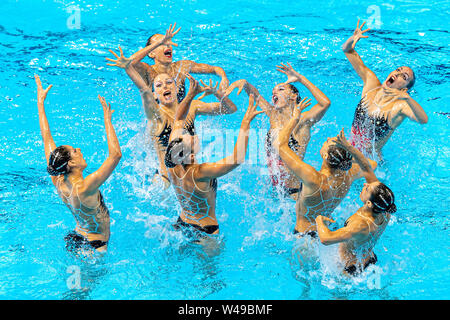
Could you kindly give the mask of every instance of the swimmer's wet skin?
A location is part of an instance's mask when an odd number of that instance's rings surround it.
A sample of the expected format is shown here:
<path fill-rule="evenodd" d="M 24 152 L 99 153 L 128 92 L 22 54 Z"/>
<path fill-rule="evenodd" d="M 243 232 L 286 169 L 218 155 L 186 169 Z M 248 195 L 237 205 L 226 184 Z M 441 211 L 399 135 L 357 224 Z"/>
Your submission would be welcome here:
<path fill-rule="evenodd" d="M 109 177 L 118 164 L 121 158 L 121 152 L 118 140 L 111 121 L 113 111 L 103 97 L 98 96 L 103 109 L 105 126 L 107 137 L 109 156 L 98 170 L 84 178 L 83 172 L 87 164 L 80 149 L 65 145 L 56 147 L 49 128 L 44 106 L 44 102 L 51 86 L 44 90 L 39 77 L 35 75 L 37 88 L 39 119 L 40 127 L 44 145 L 45 154 L 48 165 L 47 170 L 60 197 L 72 213 L 77 223 L 76 229 L 65 237 L 69 249 L 89 248 L 101 252 L 106 251 L 110 235 L 110 216 L 99 188 Z"/>
<path fill-rule="evenodd" d="M 376 155 L 382 160 L 381 150 L 397 127 L 407 118 L 417 123 L 424 124 L 428 122 L 428 117 L 422 107 L 413 99 L 409 96 L 408 92 L 414 85 L 416 78 L 412 69 L 405 66 L 400 67 L 390 73 L 382 84 L 373 71 L 366 66 L 354 48 L 360 39 L 369 37 L 365 33 L 371 29 L 362 30 L 365 22 L 359 26 L 359 20 L 353 35 L 343 44 L 342 48 L 347 58 L 356 72 L 363 81 L 362 97 L 355 111 L 352 127 L 351 143 L 365 154 L 372 157 Z"/>
<path fill-rule="evenodd" d="M 238 87 L 238 95 L 244 89 L 247 94 L 253 94 L 258 101 L 262 109 L 269 118 L 270 127 L 266 137 L 265 145 L 268 165 L 272 183 L 275 188 L 279 187 L 283 190 L 284 196 L 289 196 L 296 200 L 301 189 L 301 184 L 278 156 L 277 147 L 272 145 L 278 134 L 278 133 L 291 118 L 292 113 L 297 104 L 302 100 L 298 90 L 292 83 L 297 82 L 305 86 L 318 102 L 308 111 L 304 112 L 301 119 L 289 138 L 289 147 L 303 160 L 311 135 L 311 130 L 313 126 L 323 118 L 331 103 L 328 97 L 304 76 L 294 70 L 292 66 L 288 63 L 286 65 L 281 63 L 276 69 L 287 76 L 286 81 L 275 86 L 272 91 L 272 105 L 265 99 L 254 86 L 245 80 L 239 80 L 231 84 L 227 91 L 228 94 Z"/>
<path fill-rule="evenodd" d="M 377 262 L 377 258 L 373 250 L 376 243 L 387 226 L 390 219 L 390 215 L 396 211 L 395 201 L 393 192 L 384 184 L 379 181 L 375 175 L 372 167 L 369 162 L 359 150 L 351 145 L 347 140 L 342 131 L 336 140 L 337 144 L 344 149 L 349 152 L 358 164 L 367 183 L 364 184 L 360 197 L 364 204 L 358 211 L 347 220 L 342 228 L 334 231 L 330 231 L 325 222 L 335 223 L 332 219 L 319 215 L 315 218 L 319 238 L 322 244 L 328 245 L 340 243 L 339 251 L 341 259 L 345 265 L 343 272 L 349 275 L 355 276 L 364 271 L 368 266 Z"/>
<path fill-rule="evenodd" d="M 227 174 L 244 162 L 247 148 L 250 123 L 255 117 L 264 111 L 257 111 L 252 95 L 249 100 L 249 106 L 243 119 L 233 154 L 215 163 L 204 163 L 198 164 L 194 156 L 198 151 L 198 141 L 188 134 L 180 134 L 180 128 L 184 128 L 187 115 L 193 99 L 202 89 L 193 78 L 188 75 L 191 86 L 188 94 L 177 111 L 174 126 L 165 157 L 165 164 L 169 172 L 169 177 L 183 211 L 174 227 L 178 230 L 183 230 L 186 235 L 198 238 L 210 234 L 218 234 L 219 228 L 215 213 L 217 189 L 217 178 Z"/>
<path fill-rule="evenodd" d="M 211 79 L 208 87 L 203 83 L 204 87 L 208 89 L 203 92 L 203 97 L 207 95 L 214 95 L 219 102 L 206 103 L 200 100 L 191 101 L 192 105 L 186 121 L 185 129 L 194 137 L 195 133 L 194 119 L 199 115 L 209 115 L 214 116 L 234 113 L 237 109 L 234 103 L 223 93 L 222 86 L 229 84 L 225 74 L 221 68 L 205 65 L 183 60 L 174 63 L 163 53 L 173 44 L 171 39 L 177 32 L 174 25 L 169 27 L 164 37 L 157 35 L 153 36 L 149 39 L 148 46 L 126 59 L 120 46 L 120 56 L 110 50 L 116 59 L 105 58 L 111 62 L 107 65 L 123 68 L 139 90 L 142 98 L 144 110 L 151 129 L 154 145 L 159 161 L 159 171 L 161 177 L 167 177 L 168 173 L 163 161 L 174 121 L 174 115 L 183 99 L 178 99 L 180 92 L 176 82 L 182 81 L 182 88 L 184 88 L 184 81 L 190 69 L 195 73 L 217 73 L 223 76 L 220 86 L 212 84 Z M 150 66 L 140 62 L 147 54 L 155 60 L 155 66 Z M 149 80 L 147 70 L 153 70 L 154 67 L 159 69 Z M 183 79 L 179 79 L 180 66 L 184 68 Z M 171 184 L 167 179 L 162 179 L 166 189 Z"/>
<path fill-rule="evenodd" d="M 286 126 L 279 134 L 277 141 L 280 156 L 285 164 L 296 176 L 302 183 L 302 189 L 297 200 L 296 213 L 297 218 L 294 233 L 300 236 L 309 235 L 314 238 L 316 230 L 315 218 L 319 215 L 330 216 L 348 192 L 353 182 L 360 178 L 363 172 L 358 163 L 352 163 L 353 157 L 351 153 L 336 143 L 337 138 L 330 138 L 324 143 L 320 152 L 323 159 L 321 170 L 318 171 L 300 159 L 289 146 L 289 138 L 293 129 L 297 126 L 303 110 L 308 107 L 310 102 L 305 99 L 296 107 L 292 118 Z M 367 162 L 376 167 L 376 162 L 364 158 Z"/>

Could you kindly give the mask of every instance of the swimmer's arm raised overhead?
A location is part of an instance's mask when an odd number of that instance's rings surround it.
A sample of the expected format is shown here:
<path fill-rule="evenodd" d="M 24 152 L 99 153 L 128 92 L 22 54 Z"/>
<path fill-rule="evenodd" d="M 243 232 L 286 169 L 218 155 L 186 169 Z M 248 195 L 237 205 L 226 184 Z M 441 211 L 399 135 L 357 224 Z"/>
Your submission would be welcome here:
<path fill-rule="evenodd" d="M 89 175 L 84 179 L 83 184 L 80 190 L 80 193 L 89 194 L 94 194 L 98 189 L 110 176 L 120 161 L 122 155 L 119 143 L 111 120 L 113 111 L 115 110 L 111 110 L 111 107 L 109 103 L 106 103 L 105 99 L 99 95 L 98 97 L 101 103 L 103 109 L 104 115 L 104 123 L 106 131 L 107 137 L 108 149 L 108 153 L 109 153 L 107 158 L 97 171 Z"/>
<path fill-rule="evenodd" d="M 117 58 L 116 60 L 108 58 L 105 59 L 114 63 L 106 63 L 110 66 L 115 66 L 124 69 L 130 78 L 140 91 L 143 100 L 144 110 L 148 119 L 153 119 L 155 114 L 158 107 L 150 87 L 146 83 L 140 74 L 136 70 L 132 64 L 133 60 L 132 58 L 126 58 L 123 54 L 121 47 L 119 45 L 120 57 L 114 51 L 108 50 Z"/>
<path fill-rule="evenodd" d="M 394 127 L 398 125 L 402 122 L 405 117 L 409 118 L 411 120 L 421 124 L 426 124 L 428 121 L 428 117 L 423 108 L 413 99 L 409 95 L 406 88 L 401 90 L 392 88 L 385 88 L 384 91 L 387 96 L 394 96 L 397 100 L 404 101 L 394 114 L 392 118 L 392 123 Z"/>
<path fill-rule="evenodd" d="M 343 44 L 342 48 L 347 58 L 350 62 L 357 73 L 364 82 L 364 86 L 362 96 L 366 95 L 366 92 L 381 85 L 380 81 L 379 81 L 374 72 L 371 71 L 363 62 L 360 56 L 355 50 L 356 43 L 362 38 L 368 38 L 368 36 L 363 34 L 371 29 L 362 30 L 363 25 L 364 27 L 365 22 L 363 22 L 361 26 L 359 26 L 360 20 L 358 20 L 358 23 L 353 35 Z"/>
<path fill-rule="evenodd" d="M 307 98 L 305 98 L 294 108 L 294 113 L 291 119 L 285 127 L 280 132 L 277 139 L 273 145 L 275 148 L 279 147 L 279 154 L 285 165 L 306 185 L 318 185 L 320 182 L 320 175 L 315 168 L 302 161 L 299 157 L 289 146 L 289 139 L 292 132 L 298 124 L 300 120 L 301 112 L 311 104 Z"/>
<path fill-rule="evenodd" d="M 205 181 L 225 175 L 230 172 L 241 164 L 244 163 L 246 155 L 248 144 L 250 125 L 251 121 L 259 114 L 263 113 L 263 111 L 257 111 L 257 103 L 255 103 L 253 95 L 250 95 L 249 100 L 249 105 L 246 113 L 243 118 L 237 140 L 232 154 L 229 156 L 221 160 L 214 163 L 204 163 L 199 165 L 195 177 L 198 181 Z"/>
<path fill-rule="evenodd" d="M 203 94 L 196 100 L 193 102 L 193 106 L 197 115 L 216 115 L 231 114 L 237 111 L 237 107 L 231 100 L 228 96 L 225 96 L 224 92 L 219 88 L 218 90 L 218 82 L 214 86 L 211 78 L 209 81 L 209 85 L 206 85 L 201 79 L 200 81 L 204 88 Z M 200 100 L 206 96 L 212 94 L 221 102 L 211 103 L 206 103 Z"/>
<path fill-rule="evenodd" d="M 278 71 L 285 74 L 288 78 L 286 84 L 294 82 L 298 82 L 302 84 L 310 91 L 313 96 L 317 101 L 317 104 L 313 106 L 310 110 L 303 113 L 302 116 L 302 121 L 308 121 L 313 124 L 321 120 L 331 104 L 329 98 L 318 88 L 304 76 L 295 71 L 292 66 L 288 63 L 285 65 L 281 63 L 277 68 Z"/>
<path fill-rule="evenodd" d="M 358 235 L 363 236 L 367 235 L 368 228 L 366 223 L 362 223 L 350 221 L 346 227 L 341 228 L 334 231 L 330 231 L 328 227 L 325 225 L 324 220 L 334 223 L 335 221 L 327 217 L 320 215 L 315 218 L 319 238 L 322 244 L 326 245 L 330 245 L 351 240 L 353 238 Z"/>
<path fill-rule="evenodd" d="M 353 177 L 356 179 L 360 178 L 361 176 L 365 178 L 368 183 L 374 182 L 378 180 L 373 171 L 377 168 L 377 163 L 374 161 L 365 157 L 360 151 L 349 143 L 344 134 L 344 130 L 343 128 L 335 141 L 336 145 L 340 146 L 346 150 L 351 154 L 352 154 L 353 158 L 357 164 L 357 166 L 353 166 L 351 170 L 355 176 Z"/>
<path fill-rule="evenodd" d="M 256 100 L 263 111 L 269 116 L 272 109 L 272 107 L 269 102 L 268 103 L 255 87 L 246 80 L 245 79 L 241 79 L 234 82 L 225 90 L 225 96 L 229 96 L 233 90 L 237 88 L 238 89 L 237 94 L 238 96 L 242 91 L 244 89 L 248 96 L 253 95 Z"/>
<path fill-rule="evenodd" d="M 37 87 L 37 91 L 39 119 L 40 128 L 43 141 L 46 160 L 47 164 L 51 153 L 56 147 L 49 126 L 44 106 L 44 102 L 48 93 L 52 86 L 51 84 L 45 91 L 42 87 L 41 81 L 38 75 L 34 75 Z"/>

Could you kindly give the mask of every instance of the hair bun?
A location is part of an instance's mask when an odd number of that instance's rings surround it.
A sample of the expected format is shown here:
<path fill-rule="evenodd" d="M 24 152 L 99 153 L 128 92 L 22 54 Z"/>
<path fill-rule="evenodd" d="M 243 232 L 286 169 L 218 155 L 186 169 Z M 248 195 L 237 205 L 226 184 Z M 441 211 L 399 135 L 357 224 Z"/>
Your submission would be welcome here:
<path fill-rule="evenodd" d="M 397 210 L 397 208 L 395 204 L 394 203 L 390 205 L 386 210 L 387 213 L 392 214 L 396 212 Z"/>

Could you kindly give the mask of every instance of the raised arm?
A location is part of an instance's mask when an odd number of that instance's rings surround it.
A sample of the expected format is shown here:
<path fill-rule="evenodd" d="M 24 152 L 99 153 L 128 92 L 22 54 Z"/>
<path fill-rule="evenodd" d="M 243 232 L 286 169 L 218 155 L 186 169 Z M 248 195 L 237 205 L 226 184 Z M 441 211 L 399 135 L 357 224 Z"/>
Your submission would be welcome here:
<path fill-rule="evenodd" d="M 301 112 L 311 104 L 311 99 L 307 100 L 306 96 L 295 108 L 292 118 L 284 128 L 280 131 L 278 136 L 273 145 L 276 149 L 278 147 L 279 154 L 284 163 L 305 185 L 312 186 L 318 185 L 320 182 L 320 175 L 315 168 L 301 160 L 297 154 L 289 147 L 289 139 L 294 129 L 298 124 L 301 116 Z"/>
<path fill-rule="evenodd" d="M 256 111 L 257 103 L 255 104 L 253 95 L 250 95 L 249 100 L 249 105 L 246 113 L 243 118 L 237 140 L 232 154 L 229 156 L 221 160 L 214 163 L 204 163 L 199 165 L 195 175 L 195 178 L 200 181 L 205 181 L 225 175 L 230 172 L 241 164 L 244 163 L 246 155 L 248 144 L 250 125 L 251 121 L 259 114 L 264 112 L 262 111 Z"/>
<path fill-rule="evenodd" d="M 322 244 L 326 245 L 330 245 L 342 242 L 346 242 L 359 235 L 366 236 L 368 230 L 367 223 L 353 222 L 350 219 L 350 223 L 345 227 L 338 229 L 334 231 L 331 231 L 324 222 L 324 220 L 334 223 L 335 221 L 327 217 L 320 215 L 316 217 L 316 222 L 318 234 L 320 240 Z"/>
<path fill-rule="evenodd" d="M 277 66 L 277 70 L 282 73 L 286 74 L 288 79 L 285 83 L 299 82 L 306 87 L 317 101 L 317 104 L 313 106 L 310 110 L 303 113 L 302 116 L 302 121 L 309 121 L 313 123 L 320 121 L 328 109 L 331 103 L 327 96 L 319 89 L 304 76 L 295 71 L 291 65 L 288 62 L 287 65 L 282 64 Z"/>
<path fill-rule="evenodd" d="M 157 113 L 158 105 L 155 100 L 151 89 L 144 80 L 141 75 L 137 72 L 132 63 L 134 59 L 130 58 L 126 58 L 123 54 L 121 47 L 119 45 L 120 56 L 113 51 L 109 50 L 117 59 L 116 60 L 108 58 L 105 59 L 114 63 L 106 63 L 110 66 L 115 66 L 121 68 L 125 70 L 127 74 L 140 91 L 141 96 L 143 100 L 144 110 L 148 119 L 154 119 L 155 113 Z"/>
<path fill-rule="evenodd" d="M 246 80 L 245 79 L 241 79 L 234 82 L 224 91 L 225 96 L 229 96 L 234 89 L 238 88 L 237 96 L 238 95 L 242 92 L 243 88 L 244 89 L 248 96 L 253 95 L 255 100 L 258 101 L 258 104 L 261 108 L 266 114 L 266 115 L 270 116 L 271 111 L 272 107 L 269 102 L 268 103 L 255 87 Z"/>
<path fill-rule="evenodd" d="M 56 148 L 49 126 L 44 106 L 44 102 L 48 93 L 52 86 L 51 84 L 45 91 L 42 87 L 41 81 L 38 75 L 34 75 L 37 87 L 37 91 L 39 120 L 40 128 L 44 145 L 45 157 L 48 164 L 49 157 L 52 151 Z"/>
<path fill-rule="evenodd" d="M 375 161 L 368 159 L 356 148 L 349 143 L 344 134 L 344 130 L 343 128 L 335 141 L 336 145 L 340 146 L 346 150 L 351 154 L 352 154 L 353 158 L 359 167 L 358 172 L 355 173 L 355 178 L 364 177 L 368 183 L 374 182 L 378 180 L 374 173 L 374 169 L 377 167 L 377 163 Z"/>
<path fill-rule="evenodd" d="M 189 66 L 190 73 L 197 74 L 213 74 L 218 76 L 221 77 L 221 81 L 219 86 L 220 90 L 224 91 L 229 85 L 229 81 L 223 68 L 202 63 L 197 63 L 193 61 L 188 60 L 184 60 L 183 63 L 187 63 Z"/>
<path fill-rule="evenodd" d="M 353 35 L 343 44 L 342 48 L 347 58 L 350 62 L 357 73 L 364 82 L 364 86 L 362 94 L 364 96 L 366 92 L 381 85 L 380 81 L 379 81 L 374 72 L 371 71 L 363 62 L 360 56 L 355 50 L 356 43 L 362 38 L 368 38 L 368 36 L 363 34 L 371 29 L 362 30 L 363 25 L 364 27 L 365 22 L 363 22 L 361 26 L 359 26 L 360 20 L 358 20 L 358 23 Z"/>
<path fill-rule="evenodd" d="M 107 137 L 108 149 L 108 153 L 109 153 L 107 158 L 98 170 L 88 176 L 84 179 L 83 186 L 81 192 L 85 194 L 92 194 L 96 193 L 98 189 L 110 176 L 118 164 L 120 160 L 122 155 L 119 143 L 111 120 L 113 111 L 115 110 L 111 110 L 111 107 L 109 103 L 107 104 L 104 98 L 100 96 L 98 96 L 103 108 L 104 116 L 104 121 Z"/>
<path fill-rule="evenodd" d="M 209 85 L 206 85 L 201 79 L 200 82 L 205 89 L 202 95 L 198 99 L 194 101 L 195 111 L 196 115 L 216 115 L 231 114 L 237 111 L 237 107 L 231 100 L 228 96 L 225 96 L 224 92 L 220 88 L 218 82 L 214 85 L 211 79 L 209 81 Z M 215 96 L 220 102 L 208 103 L 201 101 L 204 97 L 211 94 Z"/>
<path fill-rule="evenodd" d="M 167 30 L 165 36 L 161 40 L 150 45 L 142 49 L 135 53 L 131 56 L 133 66 L 137 66 L 141 61 L 144 58 L 151 52 L 159 46 L 163 44 L 166 44 L 174 46 L 178 46 L 177 44 L 172 42 L 172 38 L 180 31 L 181 27 L 179 28 L 175 31 L 176 23 L 172 24 L 174 25 L 171 24 Z"/>

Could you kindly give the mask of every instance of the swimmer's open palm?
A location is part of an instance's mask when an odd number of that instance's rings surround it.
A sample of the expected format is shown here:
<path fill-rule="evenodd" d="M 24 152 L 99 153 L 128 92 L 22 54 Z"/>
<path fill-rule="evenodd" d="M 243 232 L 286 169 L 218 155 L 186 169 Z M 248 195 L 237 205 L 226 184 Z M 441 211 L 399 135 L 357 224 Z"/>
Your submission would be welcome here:
<path fill-rule="evenodd" d="M 282 63 L 280 65 L 276 66 L 277 70 L 278 71 L 285 74 L 286 75 L 288 79 L 285 82 L 286 84 L 298 81 L 301 77 L 301 75 L 296 71 L 293 68 L 288 62 L 287 65 L 286 65 Z"/>
<path fill-rule="evenodd" d="M 368 38 L 368 36 L 363 34 L 371 29 L 369 28 L 365 30 L 362 30 L 362 29 L 366 22 L 365 21 L 359 26 L 360 21 L 358 18 L 358 21 L 356 29 L 354 30 L 353 37 L 352 49 L 354 49 L 356 45 L 357 42 L 362 38 Z"/>
<path fill-rule="evenodd" d="M 119 57 L 115 52 L 110 49 L 109 51 L 117 58 L 116 60 L 108 58 L 104 58 L 107 60 L 112 62 L 114 63 L 107 63 L 107 65 L 112 66 L 114 66 L 125 69 L 130 65 L 133 60 L 133 58 L 126 58 L 123 54 L 123 52 L 120 46 L 119 45 L 120 55 Z"/>
<path fill-rule="evenodd" d="M 293 113 L 293 117 L 295 118 L 299 118 L 304 109 L 305 109 L 311 105 L 311 103 L 312 99 L 308 99 L 306 96 L 294 109 Z"/>
<path fill-rule="evenodd" d="M 174 31 L 176 26 L 176 23 L 172 24 L 169 27 L 169 29 L 167 29 L 164 37 L 161 41 L 161 44 L 171 45 L 176 47 L 179 45 L 177 44 L 172 42 L 172 38 L 180 31 L 181 27 Z"/>
<path fill-rule="evenodd" d="M 245 86 L 246 82 L 245 78 L 234 82 L 230 85 L 227 88 L 224 92 L 224 96 L 226 96 L 230 95 L 233 90 L 237 88 L 238 88 L 237 96 L 238 95 L 239 95 Z"/>
<path fill-rule="evenodd" d="M 259 103 L 259 96 L 255 104 L 255 100 L 253 94 L 250 94 L 249 99 L 249 104 L 245 115 L 244 116 L 243 121 L 250 123 L 256 116 L 264 112 L 265 111 L 259 111 L 258 112 L 257 107 Z"/>
<path fill-rule="evenodd" d="M 105 121 L 111 121 L 114 110 L 111 109 L 111 106 L 109 102 L 108 104 L 103 96 L 98 95 L 98 98 L 103 108 L 104 116 Z"/>
<path fill-rule="evenodd" d="M 200 100 L 207 96 L 215 93 L 218 92 L 218 87 L 219 83 L 217 81 L 215 85 L 211 79 L 209 79 L 209 85 L 205 84 L 201 79 L 200 82 L 202 87 L 203 93 L 198 99 L 199 100 Z"/>
<path fill-rule="evenodd" d="M 50 84 L 48 88 L 44 90 L 42 86 L 41 81 L 38 75 L 35 74 L 34 76 L 37 87 L 38 103 L 42 103 L 44 102 L 49 91 L 52 87 Z"/>

